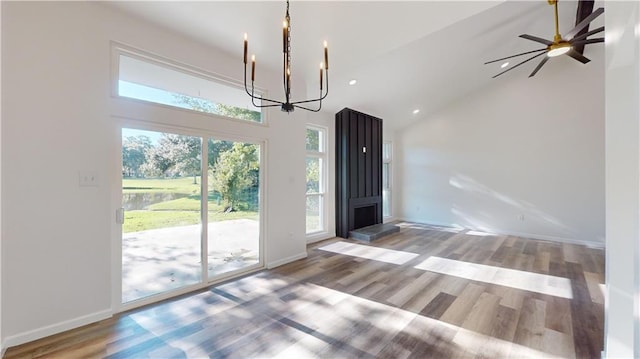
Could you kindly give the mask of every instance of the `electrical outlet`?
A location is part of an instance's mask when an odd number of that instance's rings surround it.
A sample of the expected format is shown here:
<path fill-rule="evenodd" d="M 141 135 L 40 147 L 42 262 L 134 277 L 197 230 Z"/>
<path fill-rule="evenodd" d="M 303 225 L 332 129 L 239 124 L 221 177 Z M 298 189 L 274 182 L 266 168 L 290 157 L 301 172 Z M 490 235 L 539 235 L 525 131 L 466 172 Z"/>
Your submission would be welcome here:
<path fill-rule="evenodd" d="M 99 180 L 98 176 L 96 172 L 79 172 L 79 186 L 83 187 L 92 186 L 98 186 L 99 184 Z"/>
<path fill-rule="evenodd" d="M 525 218 L 523 214 L 519 214 L 521 215 L 518 215 L 518 220 L 523 221 L 525 220 Z"/>

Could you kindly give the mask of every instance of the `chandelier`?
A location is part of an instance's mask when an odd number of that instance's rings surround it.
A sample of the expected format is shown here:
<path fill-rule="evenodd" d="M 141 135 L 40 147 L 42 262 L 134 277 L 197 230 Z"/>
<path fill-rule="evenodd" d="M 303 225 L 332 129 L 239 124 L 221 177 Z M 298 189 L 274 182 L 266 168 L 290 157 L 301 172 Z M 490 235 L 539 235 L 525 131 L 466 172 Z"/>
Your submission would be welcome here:
<path fill-rule="evenodd" d="M 291 63 L 291 24 L 289 12 L 289 0 L 287 1 L 285 18 L 283 22 L 283 85 L 285 97 L 284 101 L 273 100 L 260 96 L 254 95 L 255 68 L 256 62 L 255 55 L 252 55 L 251 62 L 251 91 L 247 85 L 247 65 L 248 43 L 247 33 L 244 36 L 244 84 L 245 90 L 252 100 L 252 104 L 259 108 L 280 106 L 282 111 L 288 113 L 293 112 L 295 108 L 298 108 L 314 112 L 320 112 L 322 105 L 322 100 L 328 95 L 328 50 L 326 40 L 324 43 L 324 62 L 320 62 L 320 94 L 318 98 L 299 101 L 291 102 L 291 73 L 290 69 Z M 318 101 L 318 107 L 314 109 L 301 105 L 308 104 Z M 323 95 L 323 69 L 326 87 Z M 261 104 L 266 101 L 270 104 Z M 255 100 L 259 101 L 258 105 Z"/>

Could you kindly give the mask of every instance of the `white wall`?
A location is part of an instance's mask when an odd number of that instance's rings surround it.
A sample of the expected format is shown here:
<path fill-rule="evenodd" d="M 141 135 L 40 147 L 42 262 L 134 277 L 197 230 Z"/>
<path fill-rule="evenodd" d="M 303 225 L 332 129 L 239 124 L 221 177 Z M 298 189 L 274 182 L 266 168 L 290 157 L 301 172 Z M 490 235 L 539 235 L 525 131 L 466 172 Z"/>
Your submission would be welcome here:
<path fill-rule="evenodd" d="M 0 358 L 4 355 L 5 350 L 4 342 L 4 338 L 2 330 L 2 287 L 1 283 L 2 275 L 2 226 L 2 205 L 1 207 L 2 199 L 2 173 L 1 169 L 2 147 L 2 140 L 1 142 L 2 134 L 2 105 L 0 100 Z M 0 85 L 2 82 L 2 51 L 1 46 L 2 42 L 0 38 Z M 2 29 L 2 7 L 0 3 L 0 29 Z M 2 99 L 2 92 L 1 90 L 2 86 L 0 86 L 0 99 Z"/>
<path fill-rule="evenodd" d="M 128 17 L 98 3 L 78 2 L 2 2 L 2 162 L 2 332 L 7 344 L 13 345 L 109 316 L 117 303 L 112 303 L 112 243 L 120 235 L 114 229 L 113 183 L 118 183 L 118 121 L 114 115 L 187 127 L 198 127 L 213 132 L 267 140 L 266 177 L 266 263 L 274 266 L 306 255 L 304 224 L 304 146 L 306 117 L 299 112 L 287 115 L 276 109 L 268 114 L 269 126 L 258 126 L 147 105 L 110 97 L 110 41 L 121 42 L 192 66 L 240 80 L 242 75 L 241 54 L 231 56 L 139 20 Z M 92 171 L 98 174 L 100 185 L 96 187 L 78 187 L 78 171 Z M 280 89 L 278 73 L 258 78 L 260 87 Z"/>
<path fill-rule="evenodd" d="M 640 25 L 640 6 L 638 2 L 613 2 L 606 2 L 606 179 L 606 278 L 607 292 L 605 330 L 605 350 L 607 358 L 640 358 L 639 298 L 640 286 L 640 232 L 639 228 L 640 210 L 640 109 L 640 43 L 638 29 Z"/>
<path fill-rule="evenodd" d="M 398 133 L 399 171 L 401 214 L 404 219 L 435 224 L 453 225 L 493 232 L 512 234 L 536 238 L 588 242 L 602 247 L 604 239 L 604 66 L 602 46 L 589 45 L 585 54 L 594 61 L 584 66 L 567 57 L 552 59 L 534 78 L 527 78 L 529 71 L 507 74 L 495 79 L 491 86 L 455 102 L 437 114 L 421 120 Z"/>

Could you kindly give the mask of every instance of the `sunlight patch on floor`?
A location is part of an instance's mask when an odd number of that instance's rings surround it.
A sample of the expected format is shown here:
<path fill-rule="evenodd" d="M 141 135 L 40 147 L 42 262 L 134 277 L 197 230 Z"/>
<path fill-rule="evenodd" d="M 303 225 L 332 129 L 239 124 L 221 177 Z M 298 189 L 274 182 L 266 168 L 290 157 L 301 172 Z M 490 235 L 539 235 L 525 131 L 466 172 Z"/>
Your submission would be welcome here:
<path fill-rule="evenodd" d="M 414 267 L 415 268 L 482 282 L 535 292 L 569 299 L 573 299 L 573 294 L 570 280 L 565 278 L 530 272 L 485 265 L 437 257 L 431 257 Z"/>
<path fill-rule="evenodd" d="M 206 292 L 171 303 L 162 311 L 152 308 L 128 315 L 140 327 L 156 336 L 166 335 L 175 329 L 177 325 L 186 325 L 198 317 L 197 312 L 207 309 L 209 318 L 199 324 L 206 328 L 235 323 L 246 331 L 245 335 L 253 336 L 261 326 L 247 326 L 247 322 L 257 321 L 273 321 L 280 329 L 268 338 L 284 343 L 279 346 L 265 347 L 265 356 L 283 358 L 318 357 L 318 353 L 324 353 L 326 357 L 343 357 L 374 356 L 391 353 L 384 350 L 393 349 L 393 340 L 412 340 L 425 342 L 434 348 L 447 346 L 452 356 L 468 355 L 481 357 L 556 358 L 553 348 L 538 350 L 497 338 L 387 304 L 378 302 L 316 284 L 288 283 L 280 280 L 274 285 L 268 285 L 269 278 L 248 277 L 245 284 L 252 284 L 269 287 L 290 286 L 285 295 L 275 292 L 263 294 L 259 300 L 270 310 L 257 316 L 239 287 L 226 287 L 239 296 L 239 301 L 220 296 L 211 292 Z M 213 335 L 211 331 L 203 330 L 189 335 L 166 339 L 167 346 L 160 347 L 152 353 L 159 357 L 175 356 L 176 351 L 190 357 L 201 357 L 206 351 L 199 347 L 204 337 Z M 223 338 L 211 341 L 218 345 L 230 345 L 226 348 L 231 350 L 233 344 Z M 367 335 L 357 335 L 360 330 L 365 330 Z M 265 338 L 256 334 L 255 339 L 259 341 Z M 380 339 L 374 342 L 369 339 L 373 336 Z"/>
<path fill-rule="evenodd" d="M 402 265 L 417 257 L 419 254 L 409 252 L 393 250 L 382 248 L 350 243 L 340 241 L 318 248 L 318 249 L 335 253 L 367 259 L 369 259 L 393 264 Z"/>
<path fill-rule="evenodd" d="M 323 286 L 311 285 L 326 296 L 337 295 L 344 298 L 329 308 L 315 308 L 317 331 L 329 338 L 339 339 L 350 338 L 349 344 L 355 348 L 373 355 L 380 354 L 399 331 L 403 331 L 410 336 L 410 340 L 417 340 L 426 341 L 435 347 L 445 345 L 453 345 L 458 348 L 451 351 L 456 356 L 465 353 L 475 356 L 503 358 L 509 357 L 526 358 L 559 358 L 551 353 L 538 350 L 490 336 L 393 306 L 337 291 Z M 349 338 L 353 331 L 353 323 L 367 323 L 376 330 L 379 337 L 384 339 L 377 343 L 358 342 L 357 337 Z M 293 357 L 297 354 L 313 354 L 322 349 L 310 345 L 318 339 L 309 337 L 293 345 L 283 352 L 279 353 L 278 357 Z M 453 335 L 453 339 L 447 339 L 448 335 L 425 335 L 425 333 L 449 333 Z M 308 351 L 309 346 L 314 350 Z M 318 343 L 321 347 L 325 343 Z"/>

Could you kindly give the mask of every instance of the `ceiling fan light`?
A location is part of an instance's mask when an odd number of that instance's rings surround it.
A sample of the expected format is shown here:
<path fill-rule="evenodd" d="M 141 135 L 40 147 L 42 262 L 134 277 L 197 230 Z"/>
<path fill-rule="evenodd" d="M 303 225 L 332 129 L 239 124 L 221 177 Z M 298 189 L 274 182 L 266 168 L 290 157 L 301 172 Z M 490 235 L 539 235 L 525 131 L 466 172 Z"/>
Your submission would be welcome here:
<path fill-rule="evenodd" d="M 547 53 L 548 58 L 549 57 L 556 57 L 564 54 L 568 52 L 571 48 L 570 44 L 561 44 L 558 46 L 551 46 L 551 47 Z"/>

